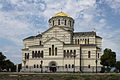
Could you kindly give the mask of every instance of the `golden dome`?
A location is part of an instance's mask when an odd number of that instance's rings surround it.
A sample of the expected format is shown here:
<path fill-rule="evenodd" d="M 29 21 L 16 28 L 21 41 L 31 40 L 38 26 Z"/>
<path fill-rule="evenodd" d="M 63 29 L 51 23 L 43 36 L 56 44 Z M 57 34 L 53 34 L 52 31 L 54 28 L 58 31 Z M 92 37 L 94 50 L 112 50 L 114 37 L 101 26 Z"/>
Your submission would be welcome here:
<path fill-rule="evenodd" d="M 65 13 L 61 11 L 61 12 L 58 13 L 53 16 L 53 17 L 62 16 L 71 17 Z"/>

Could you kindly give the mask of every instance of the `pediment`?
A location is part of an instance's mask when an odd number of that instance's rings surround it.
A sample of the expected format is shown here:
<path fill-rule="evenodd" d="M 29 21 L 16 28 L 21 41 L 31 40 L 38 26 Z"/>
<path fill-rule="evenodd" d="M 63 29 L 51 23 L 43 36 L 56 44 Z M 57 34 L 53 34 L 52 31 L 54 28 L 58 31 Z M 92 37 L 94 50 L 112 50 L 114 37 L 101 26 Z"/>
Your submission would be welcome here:
<path fill-rule="evenodd" d="M 59 42 L 63 44 L 63 43 L 65 43 L 60 40 L 54 37 L 53 37 L 49 39 L 42 44 L 46 44 L 46 43 L 51 41 L 55 41 Z"/>

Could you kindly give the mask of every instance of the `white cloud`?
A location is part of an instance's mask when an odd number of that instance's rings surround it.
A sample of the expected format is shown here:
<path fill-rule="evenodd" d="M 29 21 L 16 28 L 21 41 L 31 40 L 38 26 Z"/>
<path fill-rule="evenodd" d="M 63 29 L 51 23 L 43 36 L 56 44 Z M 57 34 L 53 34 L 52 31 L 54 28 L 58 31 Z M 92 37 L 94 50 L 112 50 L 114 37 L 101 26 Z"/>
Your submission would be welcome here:
<path fill-rule="evenodd" d="M 7 58 L 8 59 L 9 59 L 16 64 L 19 64 L 21 61 L 22 57 L 21 52 L 22 54 L 21 49 L 20 47 L 12 46 L 6 46 L 5 48 L 4 46 L 2 50 L 1 50 L 3 53 Z"/>
<path fill-rule="evenodd" d="M 0 13 L 0 38 L 7 38 L 7 39 L 12 41 L 18 45 L 16 50 L 14 52 L 15 47 L 13 45 L 12 47 L 8 46 L 4 47 L 3 50 L 5 51 L 7 50 L 6 54 L 7 53 L 11 51 L 9 50 L 13 50 L 11 55 L 9 58 L 15 57 L 16 56 L 20 58 L 21 57 L 22 53 L 18 50 L 22 47 L 22 39 L 26 37 L 31 34 L 32 35 L 37 34 L 37 31 L 40 30 L 40 32 L 46 30 L 47 27 L 48 29 L 48 24 L 47 20 L 48 20 L 55 14 L 61 11 L 61 7 L 62 8 L 64 9 L 62 11 L 68 14 L 75 19 L 75 31 L 92 31 L 95 27 L 97 31 L 97 34 L 103 37 L 103 48 L 107 48 L 105 47 L 111 48 L 116 51 L 118 55 L 120 51 L 118 51 L 119 47 L 117 42 L 120 41 L 119 38 L 120 31 L 119 30 L 115 30 L 111 32 L 111 30 L 109 30 L 113 27 L 111 25 L 107 24 L 107 20 L 105 19 L 104 18 L 105 15 L 103 13 L 102 14 L 100 9 L 97 9 L 96 2 L 96 0 L 75 0 L 73 3 L 73 0 L 45 0 L 41 2 L 40 1 L 42 0 L 6 0 L 11 4 L 15 6 L 13 10 L 12 8 L 12 11 L 1 10 Z M 119 9 L 119 5 L 115 5 L 115 6 L 112 4 L 117 4 L 120 2 L 117 0 L 107 0 L 108 4 L 111 8 L 120 10 Z M 4 4 L 0 4 L 0 8 L 2 8 Z M 97 17 L 103 17 L 101 18 L 97 20 Z M 102 2 L 102 0 L 101 0 L 101 4 Z M 19 62 L 21 62 L 20 59 Z M 111 4 L 113 5 L 110 5 Z M 18 51 L 18 54 L 17 52 Z M 15 55 L 16 54 L 18 55 Z M 20 54 L 20 57 L 19 56 Z"/>
<path fill-rule="evenodd" d="M 120 0 L 105 0 L 106 4 L 108 4 L 116 13 L 120 13 Z"/>
<path fill-rule="evenodd" d="M 1 5 L 0 3 L 0 10 L 3 6 L 2 3 Z"/>

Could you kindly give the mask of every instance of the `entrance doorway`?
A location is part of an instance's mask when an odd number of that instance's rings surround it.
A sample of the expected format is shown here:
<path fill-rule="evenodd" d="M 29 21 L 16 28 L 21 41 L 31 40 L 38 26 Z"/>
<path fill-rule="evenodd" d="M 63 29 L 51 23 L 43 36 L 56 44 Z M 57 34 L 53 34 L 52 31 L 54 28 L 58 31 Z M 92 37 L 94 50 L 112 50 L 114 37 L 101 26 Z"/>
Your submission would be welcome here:
<path fill-rule="evenodd" d="M 50 67 L 49 68 L 50 72 L 56 72 L 57 70 L 56 66 L 56 62 L 54 61 L 50 62 L 49 65 Z"/>
<path fill-rule="evenodd" d="M 56 72 L 56 67 L 50 67 L 50 72 Z"/>

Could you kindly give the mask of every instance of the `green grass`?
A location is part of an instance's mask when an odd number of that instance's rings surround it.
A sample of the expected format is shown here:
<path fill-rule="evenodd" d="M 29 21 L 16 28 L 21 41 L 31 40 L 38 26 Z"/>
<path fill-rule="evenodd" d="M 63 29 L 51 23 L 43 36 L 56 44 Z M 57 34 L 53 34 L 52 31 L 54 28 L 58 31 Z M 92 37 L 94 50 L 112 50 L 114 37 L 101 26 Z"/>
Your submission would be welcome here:
<path fill-rule="evenodd" d="M 89 74 L 14 74 L 10 73 L 12 74 L 0 74 L 0 80 L 120 80 L 120 74 L 116 74 L 118 73 L 114 74 L 91 74 L 93 73 Z"/>

